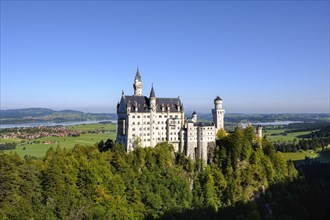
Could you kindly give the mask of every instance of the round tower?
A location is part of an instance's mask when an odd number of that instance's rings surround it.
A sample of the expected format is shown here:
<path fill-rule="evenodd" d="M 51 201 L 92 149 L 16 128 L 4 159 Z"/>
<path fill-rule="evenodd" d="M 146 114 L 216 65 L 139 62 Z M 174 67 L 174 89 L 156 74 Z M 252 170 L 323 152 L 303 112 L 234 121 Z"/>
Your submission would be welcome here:
<path fill-rule="evenodd" d="M 192 119 L 190 119 L 194 122 L 197 122 L 197 113 L 194 111 L 192 114 Z"/>
<path fill-rule="evenodd" d="M 215 107 L 212 111 L 213 115 L 213 121 L 215 125 L 216 129 L 216 133 L 217 133 L 219 129 L 223 128 L 224 130 L 224 115 L 225 111 L 226 110 L 222 109 L 222 99 L 218 96 L 214 99 L 214 103 Z"/>
<path fill-rule="evenodd" d="M 261 139 L 262 139 L 262 127 L 263 126 L 259 125 L 255 128 L 257 128 L 257 137 Z"/>
<path fill-rule="evenodd" d="M 218 95 L 214 101 L 215 107 L 217 109 L 222 109 L 222 100 Z"/>
<path fill-rule="evenodd" d="M 133 86 L 134 90 L 134 95 L 137 96 L 142 96 L 142 86 L 143 88 L 142 83 L 141 76 L 139 72 L 139 68 L 137 68 L 137 70 Z"/>

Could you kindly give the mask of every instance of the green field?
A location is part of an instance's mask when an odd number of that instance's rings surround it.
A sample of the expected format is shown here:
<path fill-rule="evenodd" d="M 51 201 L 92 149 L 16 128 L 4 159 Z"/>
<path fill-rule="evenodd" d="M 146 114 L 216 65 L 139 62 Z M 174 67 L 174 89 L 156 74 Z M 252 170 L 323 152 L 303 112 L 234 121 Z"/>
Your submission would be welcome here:
<path fill-rule="evenodd" d="M 275 141 L 273 142 L 279 141 L 284 142 L 293 141 L 295 139 L 299 139 L 299 137 L 297 136 L 304 135 L 311 133 L 311 131 L 307 131 L 297 132 L 287 133 L 287 135 L 279 134 L 285 131 L 283 130 L 268 130 L 264 132 L 264 133 L 270 141 Z M 276 135 L 271 135 L 273 134 L 278 134 Z"/>
<path fill-rule="evenodd" d="M 287 160 L 297 161 L 300 160 L 304 160 L 306 156 L 310 158 L 317 158 L 319 156 L 319 152 L 318 151 L 316 152 L 312 150 L 309 150 L 305 151 L 289 152 L 284 153 L 285 156 Z"/>
<path fill-rule="evenodd" d="M 82 134 L 77 137 L 48 137 L 40 138 L 27 142 L 21 143 L 22 139 L 0 139 L 0 143 L 16 142 L 18 144 L 15 150 L 6 150 L 7 153 L 12 152 L 16 152 L 19 156 L 23 157 L 26 155 L 28 155 L 36 157 L 40 157 L 44 156 L 47 151 L 50 147 L 56 148 L 58 145 L 64 148 L 69 149 L 73 148 L 77 144 L 79 144 L 88 146 L 92 146 L 102 140 L 106 141 L 108 139 L 116 139 L 116 125 L 112 124 L 87 124 L 85 125 L 70 126 L 70 129 L 74 130 L 87 131 L 106 130 L 106 133 L 100 133 L 102 134 L 94 133 L 90 133 Z M 42 142 L 49 142 L 48 144 Z"/>
<path fill-rule="evenodd" d="M 108 124 L 95 123 L 97 124 L 82 124 L 73 126 L 69 126 L 67 127 L 71 130 L 73 130 L 88 131 L 92 130 L 96 131 L 94 130 L 116 130 L 116 125 L 107 123 Z"/>
<path fill-rule="evenodd" d="M 292 152 L 288 152 L 284 153 L 285 156 L 287 160 L 298 161 L 304 160 L 306 156 L 310 158 L 311 159 L 315 159 L 321 162 L 326 163 L 330 163 L 330 150 L 325 151 L 321 151 L 321 149 L 317 149 L 317 151 L 310 150 L 304 151 Z"/>
<path fill-rule="evenodd" d="M 18 144 L 19 143 L 23 140 L 16 138 L 7 139 L 1 138 L 0 139 L 0 143 L 13 143 L 14 142 Z"/>

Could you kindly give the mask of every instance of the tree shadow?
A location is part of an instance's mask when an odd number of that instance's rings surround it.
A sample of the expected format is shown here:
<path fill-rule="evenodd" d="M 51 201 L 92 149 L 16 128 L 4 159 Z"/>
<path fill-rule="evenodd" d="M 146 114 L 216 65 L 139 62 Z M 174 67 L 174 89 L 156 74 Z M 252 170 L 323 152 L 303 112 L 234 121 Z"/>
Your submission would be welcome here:
<path fill-rule="evenodd" d="M 253 220 L 257 219 L 261 219 L 259 212 L 257 211 L 257 207 L 255 202 L 250 202 L 245 204 L 241 203 L 234 206 L 220 209 L 216 212 L 214 209 L 210 208 L 203 208 L 199 209 L 173 212 L 169 212 L 165 213 L 161 218 L 158 219 L 165 220 L 185 220 L 187 219 L 192 220 L 190 219 L 196 220 L 200 220 L 211 219 L 209 220 L 218 219 L 253 219 Z"/>
<path fill-rule="evenodd" d="M 273 184 L 264 193 L 252 201 L 245 203 L 239 203 L 231 207 L 222 208 L 217 211 L 211 208 L 203 208 L 190 210 L 176 211 L 169 211 L 159 218 L 163 220 L 172 219 L 194 219 L 198 220 L 211 219 L 293 219 L 330 219 L 330 163 L 322 163 L 314 159 L 309 159 L 307 158 L 296 165 L 299 172 L 299 177 L 294 180 Z M 145 219 L 152 219 L 150 216 Z"/>

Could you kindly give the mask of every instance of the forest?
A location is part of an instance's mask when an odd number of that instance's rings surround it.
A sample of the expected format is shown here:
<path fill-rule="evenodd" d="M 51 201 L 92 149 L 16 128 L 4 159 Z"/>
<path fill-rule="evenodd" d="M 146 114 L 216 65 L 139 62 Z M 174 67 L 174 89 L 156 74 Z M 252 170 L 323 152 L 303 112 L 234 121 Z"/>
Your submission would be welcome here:
<path fill-rule="evenodd" d="M 309 219 L 314 218 L 329 219 L 330 190 L 329 164 L 322 164 L 312 160 L 306 160 L 304 164 L 296 168 L 291 161 L 286 161 L 282 152 L 276 152 L 274 145 L 265 138 L 261 141 L 256 138 L 253 127 L 242 129 L 236 128 L 234 132 L 217 139 L 217 147 L 209 152 L 210 160 L 195 163 L 180 153 L 174 152 L 173 147 L 165 141 L 152 148 L 136 148 L 133 152 L 127 153 L 122 146 L 111 141 L 101 142 L 92 147 L 78 145 L 69 150 L 58 147 L 49 149 L 44 157 L 39 159 L 26 156 L 23 160 L 16 153 L 8 154 L 0 153 L 0 219 L 206 219 Z"/>

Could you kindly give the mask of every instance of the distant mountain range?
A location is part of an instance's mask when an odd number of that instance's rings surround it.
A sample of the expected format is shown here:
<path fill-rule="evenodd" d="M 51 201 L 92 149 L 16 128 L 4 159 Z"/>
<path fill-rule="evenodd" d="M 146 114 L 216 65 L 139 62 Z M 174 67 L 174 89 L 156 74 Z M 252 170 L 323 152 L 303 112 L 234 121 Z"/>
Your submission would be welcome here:
<path fill-rule="evenodd" d="M 71 121 L 88 121 L 93 120 L 97 121 L 102 120 L 117 120 L 117 113 L 85 113 L 80 111 L 72 110 L 66 110 L 56 111 L 51 109 L 45 108 L 26 108 L 23 109 L 0 110 L 0 124 L 13 124 L 36 123 L 41 123 L 48 122 L 59 123 Z M 329 123 L 330 118 L 330 114 L 301 114 L 297 113 L 287 114 L 252 114 L 227 113 L 225 116 L 225 123 L 256 122 L 261 122 L 284 121 L 286 120 L 307 122 L 324 121 Z M 209 113 L 201 113 L 197 115 L 200 121 L 212 121 L 212 115 Z M 186 117 L 190 117 L 190 114 L 186 114 Z"/>
<path fill-rule="evenodd" d="M 85 113 L 80 111 L 70 110 L 66 110 L 56 111 L 51 109 L 43 108 L 27 108 L 23 109 L 0 110 L 0 124 L 14 124 L 42 122 L 53 122 L 58 123 L 70 121 L 78 121 L 99 120 L 116 120 L 117 115 L 113 113 Z"/>

